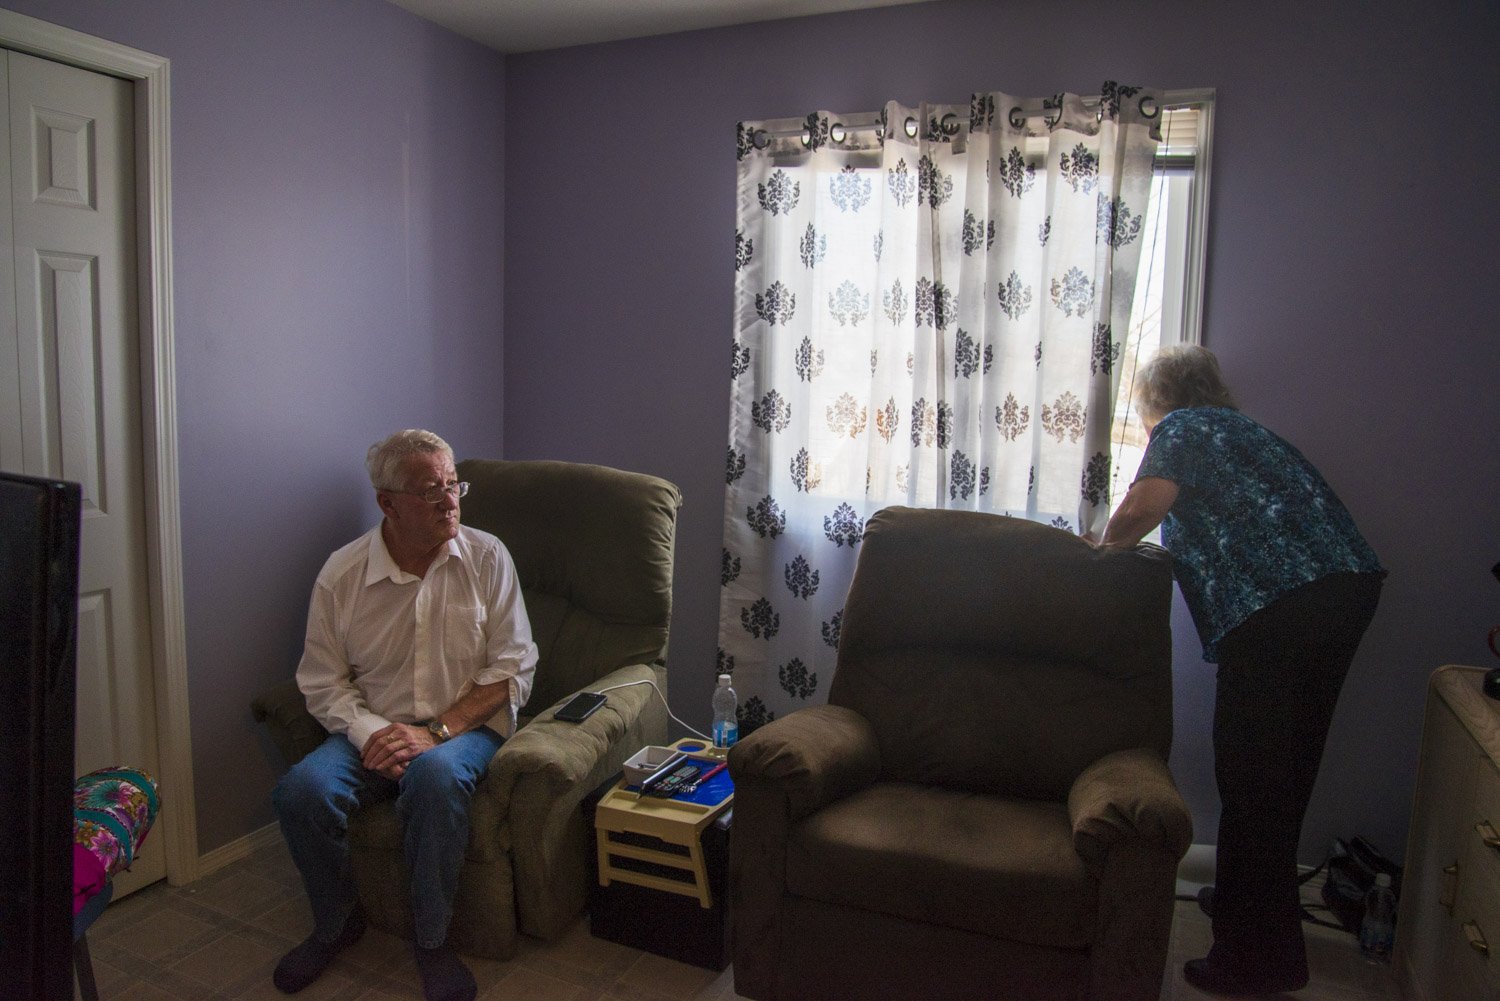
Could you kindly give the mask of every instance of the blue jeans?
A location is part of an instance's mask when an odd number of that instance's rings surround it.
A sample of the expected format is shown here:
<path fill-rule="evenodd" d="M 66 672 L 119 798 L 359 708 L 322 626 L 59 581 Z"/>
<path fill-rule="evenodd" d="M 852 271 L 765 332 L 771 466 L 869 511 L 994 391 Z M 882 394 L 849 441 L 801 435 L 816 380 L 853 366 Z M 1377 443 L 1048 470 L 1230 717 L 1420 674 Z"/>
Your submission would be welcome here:
<path fill-rule="evenodd" d="M 417 945 L 433 949 L 445 941 L 457 884 L 469 838 L 469 809 L 473 792 L 505 738 L 486 726 L 452 738 L 414 758 L 398 783 L 362 767 L 359 753 L 345 735 L 335 734 L 291 768 L 274 788 L 272 797 L 284 837 L 304 883 L 312 907 L 315 939 L 331 944 L 339 936 L 356 903 L 347 834 L 349 817 L 359 808 L 393 798 L 404 830 L 404 854 L 411 877 L 410 893 Z"/>

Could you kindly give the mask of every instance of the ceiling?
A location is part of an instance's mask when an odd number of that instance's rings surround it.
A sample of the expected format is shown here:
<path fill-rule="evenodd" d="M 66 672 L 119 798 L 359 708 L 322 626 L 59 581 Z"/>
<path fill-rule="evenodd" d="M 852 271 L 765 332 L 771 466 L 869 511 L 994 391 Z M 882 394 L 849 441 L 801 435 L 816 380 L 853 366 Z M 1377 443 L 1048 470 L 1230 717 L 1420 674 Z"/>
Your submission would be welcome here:
<path fill-rule="evenodd" d="M 502 53 L 521 53 L 576 45 L 817 14 L 911 3 L 915 0 L 389 0 L 396 5 Z"/>

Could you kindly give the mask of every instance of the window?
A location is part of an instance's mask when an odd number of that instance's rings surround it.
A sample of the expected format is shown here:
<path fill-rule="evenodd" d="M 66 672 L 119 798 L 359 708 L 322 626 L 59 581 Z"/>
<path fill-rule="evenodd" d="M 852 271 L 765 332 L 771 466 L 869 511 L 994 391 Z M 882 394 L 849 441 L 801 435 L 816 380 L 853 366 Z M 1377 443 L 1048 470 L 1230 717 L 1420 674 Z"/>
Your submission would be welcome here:
<path fill-rule="evenodd" d="M 816 696 L 834 672 L 846 594 L 868 518 L 887 504 L 993 512 L 1093 533 L 1103 530 L 1115 464 L 1129 481 L 1143 451 L 1123 452 L 1136 417 L 1123 410 L 1117 437 L 1111 398 L 1129 391 L 1135 365 L 1165 339 L 1197 338 L 1210 92 L 1129 94 L 1108 83 L 1096 103 L 1083 94 L 1000 107 L 1001 94 L 978 94 L 968 106 L 887 102 L 884 112 L 740 122 L 736 131 L 736 268 L 730 431 L 727 452 L 719 663 L 748 697 L 740 718 L 745 731 Z M 1147 243 L 1151 243 L 1139 322 L 1129 315 Z M 1107 301 L 1097 297 L 1102 266 L 1115 269 Z M 1146 137 L 1165 128 L 1166 149 Z M 977 143 L 962 125 L 980 121 Z M 1099 129 L 1106 100 L 1113 125 Z"/>
<path fill-rule="evenodd" d="M 1121 349 L 1121 373 L 1112 434 L 1111 507 L 1117 505 L 1133 480 L 1148 439 L 1133 405 L 1133 381 L 1137 367 L 1165 344 L 1201 343 L 1213 90 L 1166 92 L 1161 146 L 1156 156 L 1152 193 L 1145 228 L 1145 245 L 1127 337 Z M 1154 531 L 1147 539 L 1157 541 L 1159 537 Z"/>

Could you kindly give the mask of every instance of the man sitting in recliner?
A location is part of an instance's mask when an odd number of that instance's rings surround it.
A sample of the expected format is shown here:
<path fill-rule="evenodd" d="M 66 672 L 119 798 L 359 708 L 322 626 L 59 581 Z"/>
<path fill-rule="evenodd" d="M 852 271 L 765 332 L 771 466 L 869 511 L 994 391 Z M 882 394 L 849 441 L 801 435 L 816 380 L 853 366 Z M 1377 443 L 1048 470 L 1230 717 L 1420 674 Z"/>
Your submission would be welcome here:
<path fill-rule="evenodd" d="M 370 448 L 366 461 L 383 519 L 379 525 L 333 554 L 318 575 L 309 612 L 305 649 L 296 677 L 311 713 L 330 734 L 325 743 L 291 768 L 272 793 L 281 828 L 310 898 L 315 931 L 281 960 L 272 978 L 280 991 L 294 994 L 316 980 L 338 954 L 365 931 L 353 884 L 347 834 L 349 816 L 368 803 L 394 798 L 404 831 L 418 967 L 428 1001 L 472 1001 L 477 991 L 474 976 L 445 942 L 459 873 L 468 841 L 470 798 L 504 739 L 515 732 L 517 710 L 528 698 L 538 655 L 511 556 L 497 537 L 459 524 L 459 500 L 468 488 L 457 480 L 452 449 L 431 431 L 404 430 Z"/>

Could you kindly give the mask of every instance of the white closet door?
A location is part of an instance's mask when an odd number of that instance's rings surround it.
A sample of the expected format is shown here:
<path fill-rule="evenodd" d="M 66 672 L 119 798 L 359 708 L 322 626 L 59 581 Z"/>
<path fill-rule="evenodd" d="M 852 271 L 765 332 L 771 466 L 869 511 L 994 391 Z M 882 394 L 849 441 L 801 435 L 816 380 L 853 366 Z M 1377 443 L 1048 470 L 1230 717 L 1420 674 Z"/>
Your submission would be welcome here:
<path fill-rule="evenodd" d="M 0 464 L 7 470 L 80 482 L 84 491 L 78 641 L 77 773 L 112 765 L 137 766 L 159 775 L 146 564 L 136 267 L 133 86 L 122 80 L 10 51 L 6 56 L 10 238 L 3 241 L 11 274 L 0 286 L 11 316 L 0 319 L 0 405 L 9 428 L 0 439 Z M 130 872 L 115 879 L 117 897 L 165 876 L 165 855 L 149 838 Z"/>

